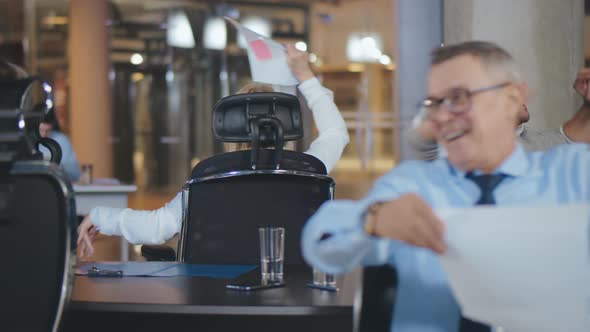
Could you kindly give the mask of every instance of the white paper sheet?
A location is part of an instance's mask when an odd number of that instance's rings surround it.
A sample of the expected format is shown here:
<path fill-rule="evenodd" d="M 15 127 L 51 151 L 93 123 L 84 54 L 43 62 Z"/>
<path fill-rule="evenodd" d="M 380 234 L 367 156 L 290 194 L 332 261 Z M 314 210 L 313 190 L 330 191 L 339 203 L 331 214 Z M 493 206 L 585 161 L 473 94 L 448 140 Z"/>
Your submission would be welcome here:
<path fill-rule="evenodd" d="M 263 83 L 287 86 L 293 86 L 299 84 L 298 80 L 294 77 L 289 68 L 286 59 L 285 51 L 283 45 L 259 34 L 245 27 L 238 22 L 226 16 L 225 19 L 232 23 L 247 42 L 247 49 L 249 62 L 253 81 Z"/>
<path fill-rule="evenodd" d="M 448 250 L 440 259 L 454 294 L 462 308 L 464 316 L 494 326 L 500 326 L 510 332 L 539 331 L 590 332 L 590 205 L 571 205 L 570 206 L 517 208 L 479 207 L 467 209 L 441 210 L 436 213 L 445 221 Z"/>

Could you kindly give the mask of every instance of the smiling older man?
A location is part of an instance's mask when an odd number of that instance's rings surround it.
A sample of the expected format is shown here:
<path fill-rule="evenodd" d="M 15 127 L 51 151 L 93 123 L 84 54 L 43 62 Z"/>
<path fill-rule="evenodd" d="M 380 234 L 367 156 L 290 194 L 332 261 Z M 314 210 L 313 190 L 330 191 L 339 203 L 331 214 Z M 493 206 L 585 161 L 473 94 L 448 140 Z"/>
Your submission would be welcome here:
<path fill-rule="evenodd" d="M 525 101 L 526 90 L 512 57 L 503 49 L 493 43 L 473 41 L 436 49 L 433 53 L 427 88 L 428 96 L 422 104 L 428 118 L 433 124 L 433 130 L 438 143 L 446 149 L 447 157 L 432 162 L 420 161 L 403 162 L 378 180 L 368 195 L 359 201 L 334 201 L 326 203 L 308 222 L 303 233 L 303 253 L 310 264 L 331 273 L 343 273 L 361 265 L 391 264 L 397 269 L 399 281 L 392 330 L 396 332 L 416 331 L 474 332 L 489 331 L 489 327 L 461 318 L 460 311 L 437 259 L 437 253 L 445 252 L 444 225 L 434 213 L 434 209 L 449 207 L 468 207 L 477 204 L 516 205 L 554 204 L 590 202 L 590 146 L 581 144 L 562 145 L 545 152 L 525 152 L 516 139 L 515 129 L 521 106 Z"/>
<path fill-rule="evenodd" d="M 526 126 L 530 116 L 526 104 L 522 105 L 517 120 L 518 126 L 516 131 L 517 138 L 525 150 L 530 151 L 540 151 L 549 149 L 557 145 L 577 142 L 582 143 L 590 143 L 590 68 L 584 68 L 579 70 L 575 79 L 573 89 L 584 99 L 583 103 L 575 114 L 557 129 L 537 129 Z M 432 131 L 432 123 L 424 118 L 425 112 L 419 112 L 414 120 L 413 128 L 408 132 L 410 145 L 414 151 L 415 157 L 424 160 L 434 160 L 439 156 L 439 152 L 444 156 L 445 151 L 440 151 Z"/>

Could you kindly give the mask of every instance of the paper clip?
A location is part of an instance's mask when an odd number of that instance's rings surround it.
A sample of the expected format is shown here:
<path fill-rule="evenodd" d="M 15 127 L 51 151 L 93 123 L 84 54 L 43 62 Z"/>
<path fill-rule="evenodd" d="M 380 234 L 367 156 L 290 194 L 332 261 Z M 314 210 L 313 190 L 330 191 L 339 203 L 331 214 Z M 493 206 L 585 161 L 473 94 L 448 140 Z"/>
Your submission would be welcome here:
<path fill-rule="evenodd" d="M 88 271 L 87 275 L 89 276 L 96 277 L 115 277 L 113 278 L 123 277 L 123 270 L 114 270 L 100 269 L 96 266 L 92 266 Z"/>

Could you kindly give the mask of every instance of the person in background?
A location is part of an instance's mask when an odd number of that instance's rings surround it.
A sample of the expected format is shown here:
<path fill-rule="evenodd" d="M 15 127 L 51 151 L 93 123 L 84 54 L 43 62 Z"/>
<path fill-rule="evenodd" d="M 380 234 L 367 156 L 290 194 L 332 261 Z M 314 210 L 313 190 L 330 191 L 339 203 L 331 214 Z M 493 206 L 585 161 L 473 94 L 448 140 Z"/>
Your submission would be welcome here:
<path fill-rule="evenodd" d="M 130 243 L 139 244 L 161 244 L 180 231 L 182 212 L 180 191 L 172 200 L 159 209 L 151 211 L 97 207 L 91 210 L 88 216 L 84 218 L 78 229 L 78 253 L 81 257 L 92 256 L 94 251 L 92 242 L 98 232 L 107 235 L 119 235 L 125 237 Z M 328 172 L 332 170 L 341 155 L 344 148 L 349 141 L 346 125 L 333 99 L 333 93 L 321 85 L 319 81 L 314 75 L 309 65 L 308 53 L 297 50 L 293 45 L 286 45 L 286 54 L 289 67 L 296 78 L 301 82 L 298 87 L 312 113 L 318 132 L 318 136 L 310 145 L 306 153 L 316 157 L 323 162 Z M 273 91 L 271 86 L 263 84 L 252 83 L 243 87 L 238 93 L 269 92 Z M 235 150 L 237 144 L 233 144 L 228 150 Z"/>
<path fill-rule="evenodd" d="M 39 126 L 39 132 L 41 137 L 48 137 L 56 141 L 60 146 L 62 153 L 62 158 L 60 164 L 63 168 L 70 181 L 74 182 L 79 180 L 80 172 L 79 164 L 72 146 L 67 136 L 60 131 L 59 125 L 55 116 L 55 110 L 52 108 L 43 119 Z M 39 149 L 47 159 L 50 155 L 48 150 L 43 146 L 39 144 Z"/>
<path fill-rule="evenodd" d="M 489 42 L 470 41 L 433 50 L 427 85 L 427 97 L 421 104 L 437 143 L 446 150 L 446 156 L 433 161 L 412 160 L 402 162 L 378 180 L 368 194 L 359 201 L 337 200 L 324 203 L 305 225 L 302 235 L 303 256 L 309 264 L 327 273 L 344 273 L 360 266 L 390 264 L 396 268 L 398 280 L 392 323 L 393 332 L 426 331 L 449 332 L 491 332 L 490 327 L 461 317 L 461 310 L 450 288 L 437 256 L 447 250 L 445 239 L 445 225 L 436 214 L 436 209 L 469 207 L 482 204 L 505 206 L 590 203 L 590 146 L 585 144 L 563 144 L 546 151 L 526 152 L 516 137 L 516 127 L 526 96 L 526 86 L 511 55 L 497 45 Z"/>
<path fill-rule="evenodd" d="M 590 76 L 590 68 L 584 68 L 578 72 L 574 82 L 574 89 L 584 100 L 577 112 L 558 129 L 543 129 L 545 130 L 534 129 L 524 124 L 529 121 L 530 117 L 526 104 L 523 104 L 518 117 L 517 137 L 522 144 L 525 150 L 532 151 L 539 151 L 548 149 L 556 145 L 577 142 L 590 143 L 590 90 L 589 86 Z M 423 120 L 421 115 L 417 117 L 414 128 L 410 133 L 410 145 L 414 150 L 417 158 L 425 160 L 432 160 L 436 159 L 439 153 L 439 149 L 432 132 L 432 123 Z"/>

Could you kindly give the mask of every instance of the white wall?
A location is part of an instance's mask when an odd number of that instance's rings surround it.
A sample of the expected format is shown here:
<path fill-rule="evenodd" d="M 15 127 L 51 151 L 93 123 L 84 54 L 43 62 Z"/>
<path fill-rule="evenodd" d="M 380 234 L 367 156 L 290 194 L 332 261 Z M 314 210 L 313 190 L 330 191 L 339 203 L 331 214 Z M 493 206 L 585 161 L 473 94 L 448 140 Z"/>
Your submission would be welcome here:
<path fill-rule="evenodd" d="M 529 109 L 531 113 L 531 125 L 538 128 L 556 128 L 574 113 L 580 102 L 572 88 L 573 80 L 578 69 L 583 65 L 584 5 L 583 0 L 494 0 L 445 0 L 444 19 L 445 43 L 453 43 L 471 39 L 490 40 L 498 43 L 510 52 L 519 63 L 530 88 Z"/>

